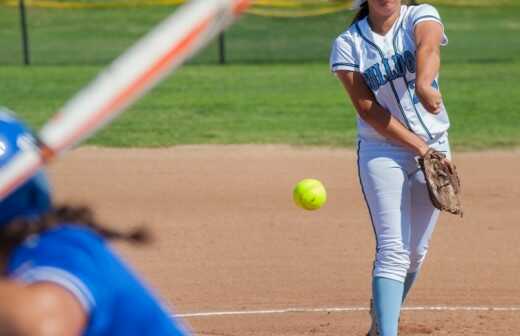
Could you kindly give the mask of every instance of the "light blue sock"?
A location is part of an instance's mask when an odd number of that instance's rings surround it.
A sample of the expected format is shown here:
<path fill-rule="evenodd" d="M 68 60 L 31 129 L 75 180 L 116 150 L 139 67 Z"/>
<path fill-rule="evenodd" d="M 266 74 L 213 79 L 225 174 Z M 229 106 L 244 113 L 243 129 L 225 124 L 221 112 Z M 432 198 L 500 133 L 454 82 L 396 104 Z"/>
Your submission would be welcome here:
<path fill-rule="evenodd" d="M 372 287 L 373 285 L 374 306 L 378 322 L 379 330 L 381 336 L 397 336 L 398 332 L 398 323 L 404 288 L 404 283 L 399 281 L 380 277 L 374 277 Z"/>
<path fill-rule="evenodd" d="M 408 294 L 408 293 L 415 281 L 418 273 L 416 272 L 412 272 L 414 273 L 407 273 L 404 284 L 404 290 L 402 300 L 402 302 L 404 302 Z"/>

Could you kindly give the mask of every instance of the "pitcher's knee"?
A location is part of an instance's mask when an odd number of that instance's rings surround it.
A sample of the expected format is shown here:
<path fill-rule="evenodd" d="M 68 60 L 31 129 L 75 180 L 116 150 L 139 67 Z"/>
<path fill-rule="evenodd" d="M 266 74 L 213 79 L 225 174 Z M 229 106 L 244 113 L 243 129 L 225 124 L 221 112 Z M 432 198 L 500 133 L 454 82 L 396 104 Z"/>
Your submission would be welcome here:
<path fill-rule="evenodd" d="M 374 272 L 374 277 L 381 277 L 403 282 L 410 267 L 410 257 L 408 251 L 404 250 L 404 248 L 398 248 L 394 249 L 380 249 L 377 251 Z"/>
<path fill-rule="evenodd" d="M 414 273 L 420 270 L 421 267 L 425 259 L 427 254 L 427 250 L 425 249 L 420 251 L 416 251 L 416 252 L 411 254 L 410 259 L 410 266 L 408 272 L 410 273 Z"/>

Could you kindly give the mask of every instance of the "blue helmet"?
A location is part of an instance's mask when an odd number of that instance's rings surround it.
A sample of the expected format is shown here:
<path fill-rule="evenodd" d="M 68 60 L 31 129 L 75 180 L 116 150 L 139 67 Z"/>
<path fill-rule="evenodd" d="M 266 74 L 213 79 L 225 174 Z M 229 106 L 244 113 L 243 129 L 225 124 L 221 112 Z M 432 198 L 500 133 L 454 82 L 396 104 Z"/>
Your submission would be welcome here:
<path fill-rule="evenodd" d="M 16 218 L 35 218 L 49 211 L 51 207 L 51 194 L 47 178 L 43 170 L 40 170 L 27 181 L 4 198 L 0 200 L 0 227 L 10 222 Z M 0 107 L 0 170 L 21 150 L 30 143 L 35 143 L 35 138 L 30 129 L 26 126 L 5 108 Z"/>

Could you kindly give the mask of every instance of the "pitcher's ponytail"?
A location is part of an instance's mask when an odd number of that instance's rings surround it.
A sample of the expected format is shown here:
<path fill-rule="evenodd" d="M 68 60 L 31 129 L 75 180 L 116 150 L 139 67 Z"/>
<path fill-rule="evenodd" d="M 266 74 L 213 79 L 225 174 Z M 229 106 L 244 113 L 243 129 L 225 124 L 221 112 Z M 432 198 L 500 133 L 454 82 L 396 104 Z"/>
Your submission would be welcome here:
<path fill-rule="evenodd" d="M 351 24 L 352 25 L 359 21 L 360 21 L 367 17 L 369 13 L 369 10 L 368 1 L 367 1 L 362 4 L 361 4 L 360 8 L 354 17 L 354 18 Z"/>

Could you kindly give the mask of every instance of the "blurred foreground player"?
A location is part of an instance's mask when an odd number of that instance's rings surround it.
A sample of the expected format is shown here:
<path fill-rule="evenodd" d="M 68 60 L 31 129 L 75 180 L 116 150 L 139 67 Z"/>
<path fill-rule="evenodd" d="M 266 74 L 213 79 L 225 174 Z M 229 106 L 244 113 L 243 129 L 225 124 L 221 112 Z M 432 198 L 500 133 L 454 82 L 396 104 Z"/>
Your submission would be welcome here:
<path fill-rule="evenodd" d="M 96 222 L 90 209 L 84 207 L 56 206 L 52 203 L 50 190 L 44 172 L 40 170 L 27 182 L 0 201 L 0 266 L 4 273 L 0 281 L 0 335 L 34 335 L 65 336 L 74 335 L 97 336 L 138 336 L 187 335 L 189 334 L 173 320 L 171 315 L 108 247 L 104 239 L 118 239 L 142 243 L 146 238 L 144 232 L 138 230 L 130 233 L 121 233 L 105 228 Z M 36 140 L 26 126 L 4 110 L 0 109 L 0 170 L 24 147 Z"/>

